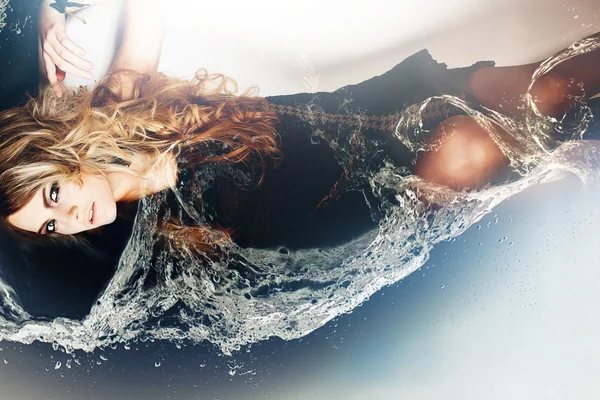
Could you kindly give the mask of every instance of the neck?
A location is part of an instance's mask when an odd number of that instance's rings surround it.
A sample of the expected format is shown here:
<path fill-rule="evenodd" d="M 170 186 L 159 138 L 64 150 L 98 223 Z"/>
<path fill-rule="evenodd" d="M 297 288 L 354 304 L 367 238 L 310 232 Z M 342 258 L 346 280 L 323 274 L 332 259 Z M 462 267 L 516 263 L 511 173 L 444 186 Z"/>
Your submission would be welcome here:
<path fill-rule="evenodd" d="M 176 185 L 178 172 L 176 159 L 170 152 L 157 157 L 148 155 L 137 155 L 129 169 L 134 173 L 122 172 L 120 171 L 107 174 L 108 179 L 111 185 L 116 202 L 129 201 L 133 201 L 169 188 Z"/>

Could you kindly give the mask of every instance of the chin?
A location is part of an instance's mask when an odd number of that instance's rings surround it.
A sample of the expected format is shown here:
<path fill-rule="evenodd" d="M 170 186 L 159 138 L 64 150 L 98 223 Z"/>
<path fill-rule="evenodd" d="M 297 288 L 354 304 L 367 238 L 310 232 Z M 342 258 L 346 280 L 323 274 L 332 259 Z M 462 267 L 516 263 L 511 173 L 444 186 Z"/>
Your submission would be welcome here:
<path fill-rule="evenodd" d="M 111 223 L 115 222 L 117 215 L 117 210 L 116 203 L 113 203 L 112 209 L 110 211 L 107 216 L 106 221 L 104 224 L 105 225 L 111 224 Z"/>
<path fill-rule="evenodd" d="M 108 225 L 112 223 L 116 220 L 117 214 L 117 210 L 116 203 L 111 203 L 113 204 L 107 205 L 105 207 L 104 212 L 100 211 L 102 212 L 101 217 L 96 223 L 95 225 L 98 227 Z"/>

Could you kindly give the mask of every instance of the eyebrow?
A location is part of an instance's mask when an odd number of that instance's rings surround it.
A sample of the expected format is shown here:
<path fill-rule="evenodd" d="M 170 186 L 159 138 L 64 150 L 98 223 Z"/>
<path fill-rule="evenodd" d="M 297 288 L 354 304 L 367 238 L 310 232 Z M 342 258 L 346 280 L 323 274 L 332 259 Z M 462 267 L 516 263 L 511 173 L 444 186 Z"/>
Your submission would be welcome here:
<path fill-rule="evenodd" d="M 42 198 L 45 210 L 46 208 L 47 210 L 50 206 L 50 205 L 47 200 L 46 193 L 46 188 L 45 186 L 42 190 Z M 45 228 L 47 225 L 48 221 L 45 221 L 42 225 L 38 231 L 38 235 L 39 234 L 45 235 Z"/>

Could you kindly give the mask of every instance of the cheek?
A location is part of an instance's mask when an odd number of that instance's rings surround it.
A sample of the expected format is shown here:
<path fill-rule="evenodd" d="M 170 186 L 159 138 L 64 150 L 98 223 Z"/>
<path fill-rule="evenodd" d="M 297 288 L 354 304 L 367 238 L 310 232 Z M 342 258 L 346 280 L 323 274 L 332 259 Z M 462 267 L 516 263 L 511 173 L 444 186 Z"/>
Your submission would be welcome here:
<path fill-rule="evenodd" d="M 84 193 L 84 197 L 82 200 L 82 205 L 86 207 L 93 201 L 96 205 L 96 223 L 100 225 L 104 225 L 112 223 L 116 219 L 117 209 L 112 189 L 108 181 L 104 178 L 92 176 L 83 176 L 84 183 L 83 190 L 87 188 L 90 192 Z"/>
<path fill-rule="evenodd" d="M 103 213 L 106 219 L 106 223 L 112 223 L 116 218 L 117 212 L 117 208 L 115 199 L 113 194 L 112 189 L 108 181 L 104 180 L 103 183 L 101 198 L 102 198 L 102 204 L 105 209 L 102 213 Z"/>

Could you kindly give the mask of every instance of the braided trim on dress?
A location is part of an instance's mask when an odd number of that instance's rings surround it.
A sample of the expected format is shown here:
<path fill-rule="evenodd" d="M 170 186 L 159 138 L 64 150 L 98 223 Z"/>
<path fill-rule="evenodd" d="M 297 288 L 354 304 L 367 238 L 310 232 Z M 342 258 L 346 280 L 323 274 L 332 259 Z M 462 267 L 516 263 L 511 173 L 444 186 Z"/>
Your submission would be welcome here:
<path fill-rule="evenodd" d="M 394 131 L 399 121 L 407 112 L 410 107 L 405 107 L 401 110 L 392 114 L 378 115 L 342 114 L 334 114 L 316 110 L 312 110 L 304 107 L 274 104 L 268 106 L 279 115 L 284 115 L 293 116 L 305 121 L 312 121 L 325 124 L 338 124 L 347 126 L 372 130 L 387 131 Z M 423 119 L 433 119 L 447 116 L 456 111 L 456 107 L 445 103 L 433 103 L 424 110 L 422 115 Z M 462 92 L 458 97 L 464 100 L 467 96 Z"/>
<path fill-rule="evenodd" d="M 292 116 L 304 121 L 311 121 L 324 124 L 344 125 L 351 128 L 355 128 L 352 133 L 350 140 L 352 147 L 350 159 L 343 167 L 343 171 L 327 195 L 324 196 L 314 209 L 313 214 L 317 213 L 320 209 L 329 207 L 330 203 L 338 199 L 343 193 L 343 182 L 350 174 L 352 167 L 356 164 L 359 151 L 358 147 L 360 143 L 359 136 L 362 129 L 374 130 L 384 132 L 395 132 L 399 122 L 407 112 L 415 107 L 408 106 L 397 112 L 390 114 L 380 115 L 334 114 L 316 110 L 311 110 L 306 107 L 274 104 L 270 104 L 270 108 L 278 114 Z M 444 102 L 430 104 L 421 114 L 422 119 L 435 119 L 449 116 L 457 108 Z M 461 92 L 457 97 L 466 99 L 467 95 Z"/>

